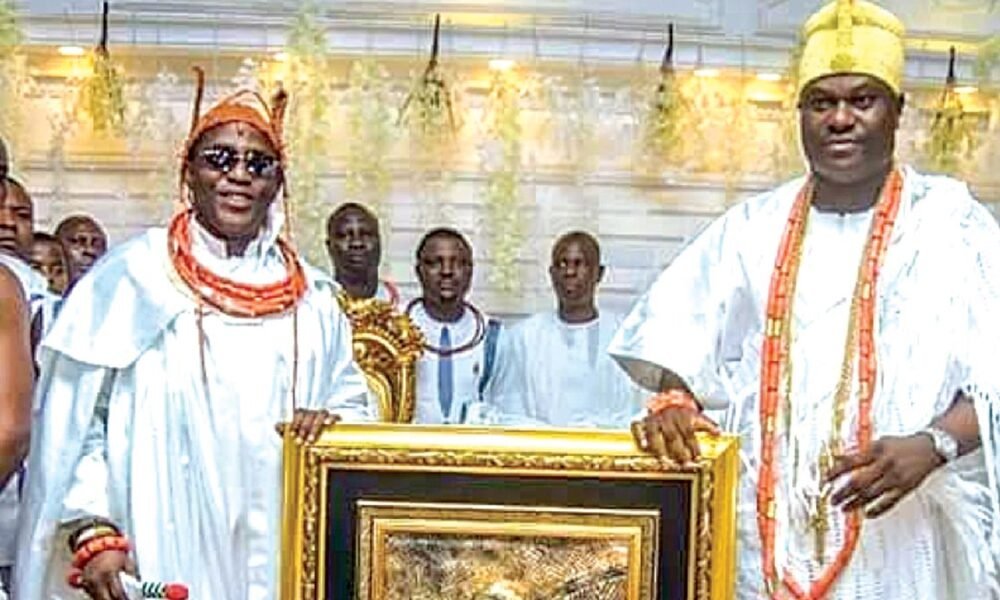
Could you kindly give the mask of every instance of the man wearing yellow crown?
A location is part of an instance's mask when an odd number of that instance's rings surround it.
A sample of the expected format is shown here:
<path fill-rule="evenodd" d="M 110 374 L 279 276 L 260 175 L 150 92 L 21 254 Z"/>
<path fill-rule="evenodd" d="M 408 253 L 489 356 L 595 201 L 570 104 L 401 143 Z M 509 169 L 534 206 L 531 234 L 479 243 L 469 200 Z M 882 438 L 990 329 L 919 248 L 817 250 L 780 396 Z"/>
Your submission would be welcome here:
<path fill-rule="evenodd" d="M 697 457 L 694 432 L 722 429 L 739 434 L 744 457 L 738 508 L 738 597 L 744 599 L 985 599 L 997 596 L 997 451 L 1000 440 L 1000 374 L 994 353 L 1000 337 L 1000 228 L 963 183 L 944 177 L 922 175 L 894 161 L 895 136 L 902 108 L 903 27 L 896 17 L 869 2 L 842 0 L 825 6 L 807 21 L 800 74 L 799 117 L 809 175 L 738 204 L 697 237 L 661 275 L 621 327 L 609 350 L 639 383 L 655 392 L 646 417 L 632 428 L 641 447 L 683 462 Z M 702 411 L 715 411 L 719 428 Z"/>
<path fill-rule="evenodd" d="M 180 165 L 182 206 L 167 228 L 154 228 L 114 249 L 78 284 L 41 348 L 37 398 L 41 414 L 30 454 L 31 464 L 13 596 L 25 600 L 80 598 L 79 586 L 94 600 L 125 600 L 120 574 L 125 570 L 151 581 L 187 584 L 191 598 L 219 600 L 273 600 L 277 595 L 280 507 L 281 439 L 274 430 L 278 421 L 289 421 L 296 437 L 311 438 L 338 418 L 369 418 L 365 382 L 352 361 L 350 326 L 336 303 L 333 281 L 302 262 L 282 235 L 282 191 L 286 176 L 281 131 L 282 101 L 272 109 L 256 94 L 245 92 L 226 98 L 202 116 L 198 114 L 203 80 L 200 76 L 195 115 Z"/>

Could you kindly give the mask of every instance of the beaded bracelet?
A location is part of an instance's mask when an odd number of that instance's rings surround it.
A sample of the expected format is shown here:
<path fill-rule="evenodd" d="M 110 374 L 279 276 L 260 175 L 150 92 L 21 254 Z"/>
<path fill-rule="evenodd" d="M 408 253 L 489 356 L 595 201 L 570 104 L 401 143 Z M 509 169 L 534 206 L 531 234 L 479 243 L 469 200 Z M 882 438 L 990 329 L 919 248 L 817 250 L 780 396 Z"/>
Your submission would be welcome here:
<path fill-rule="evenodd" d="M 74 555 L 73 567 L 81 570 L 85 568 L 88 563 L 101 553 L 108 551 L 118 551 L 127 553 L 131 548 L 130 544 L 124 536 L 116 535 L 118 536 L 106 536 L 92 539 L 84 544 Z"/>
<path fill-rule="evenodd" d="M 647 403 L 647 409 L 652 414 L 657 414 L 671 408 L 683 408 L 695 411 L 700 413 L 700 407 L 691 395 L 685 391 L 675 389 L 666 392 L 662 392 L 653 396 Z"/>
<path fill-rule="evenodd" d="M 85 533 L 92 529 L 107 527 L 111 529 L 115 535 L 120 535 L 121 531 L 116 525 L 107 519 L 99 518 L 92 518 L 79 522 L 78 527 L 70 535 L 68 539 L 69 548 L 71 552 L 75 552 L 81 544 L 80 538 Z"/>
<path fill-rule="evenodd" d="M 101 537 L 117 536 L 121 533 L 114 528 L 106 525 L 102 525 L 87 529 L 77 534 L 75 542 L 74 552 L 86 543 L 91 540 Z"/>

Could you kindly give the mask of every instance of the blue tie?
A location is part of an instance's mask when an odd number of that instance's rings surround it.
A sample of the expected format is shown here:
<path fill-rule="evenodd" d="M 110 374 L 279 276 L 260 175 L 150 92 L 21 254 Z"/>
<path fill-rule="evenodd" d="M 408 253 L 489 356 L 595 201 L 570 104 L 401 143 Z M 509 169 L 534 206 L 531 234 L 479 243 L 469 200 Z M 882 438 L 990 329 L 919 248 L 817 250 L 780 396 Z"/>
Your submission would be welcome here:
<path fill-rule="evenodd" d="M 448 352 L 451 348 L 450 332 L 447 326 L 443 326 L 441 331 L 439 344 L 439 348 L 443 354 L 438 361 L 438 391 L 444 422 L 449 422 L 450 411 L 453 398 L 453 368 L 451 355 Z"/>

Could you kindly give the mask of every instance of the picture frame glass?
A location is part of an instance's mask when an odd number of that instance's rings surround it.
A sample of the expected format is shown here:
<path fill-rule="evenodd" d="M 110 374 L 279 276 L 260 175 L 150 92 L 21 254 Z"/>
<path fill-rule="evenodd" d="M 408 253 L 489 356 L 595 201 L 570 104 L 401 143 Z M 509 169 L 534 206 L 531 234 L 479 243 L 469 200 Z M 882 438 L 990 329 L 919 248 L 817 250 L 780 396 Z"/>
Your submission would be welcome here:
<path fill-rule="evenodd" d="M 395 502 L 359 500 L 356 513 L 358 517 L 358 572 L 368 575 L 357 580 L 356 600 L 522 600 L 552 598 L 603 600 L 653 600 L 655 570 L 643 568 L 657 561 L 659 514 L 651 510 L 598 510 L 561 507 Z"/>

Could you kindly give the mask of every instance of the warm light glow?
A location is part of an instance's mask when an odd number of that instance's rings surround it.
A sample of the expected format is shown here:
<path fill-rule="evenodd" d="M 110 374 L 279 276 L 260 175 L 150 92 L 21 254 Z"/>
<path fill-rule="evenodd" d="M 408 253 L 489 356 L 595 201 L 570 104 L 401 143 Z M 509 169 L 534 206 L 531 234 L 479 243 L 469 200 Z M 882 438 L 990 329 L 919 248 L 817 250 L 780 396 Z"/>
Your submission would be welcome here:
<path fill-rule="evenodd" d="M 508 59 L 493 59 L 489 61 L 489 69 L 496 71 L 508 71 L 512 69 L 515 65 L 515 61 Z"/>
<path fill-rule="evenodd" d="M 288 57 L 287 53 L 283 51 L 277 51 L 272 54 L 272 59 L 278 62 L 283 62 L 287 61 Z"/>
<path fill-rule="evenodd" d="M 756 76 L 757 79 L 761 81 L 772 82 L 776 82 L 781 81 L 782 75 L 778 73 L 770 72 L 759 72 Z"/>
<path fill-rule="evenodd" d="M 85 53 L 85 48 L 78 46 L 62 46 L 58 48 L 58 53 L 63 56 L 83 56 Z"/>
<path fill-rule="evenodd" d="M 720 73 L 718 69 L 710 68 L 701 68 L 694 71 L 694 75 L 700 77 L 708 77 L 706 78 L 718 77 Z"/>
<path fill-rule="evenodd" d="M 956 94 L 964 95 L 973 94 L 979 91 L 976 86 L 957 86 L 954 90 Z"/>

